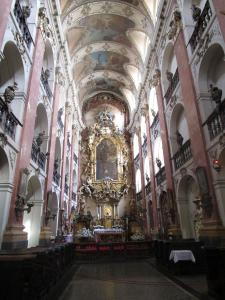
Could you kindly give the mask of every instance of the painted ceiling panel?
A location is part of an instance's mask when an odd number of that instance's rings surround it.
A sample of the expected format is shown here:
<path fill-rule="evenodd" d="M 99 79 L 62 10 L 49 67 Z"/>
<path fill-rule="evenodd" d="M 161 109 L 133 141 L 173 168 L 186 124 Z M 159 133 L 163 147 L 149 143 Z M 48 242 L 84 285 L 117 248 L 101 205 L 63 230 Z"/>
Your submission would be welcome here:
<path fill-rule="evenodd" d="M 143 73 L 144 63 L 144 55 L 147 51 L 148 44 L 146 41 L 153 31 L 152 21 L 142 1 L 136 0 L 113 0 L 109 1 L 95 0 L 62 0 L 62 12 L 63 30 L 66 32 L 67 42 L 72 64 L 71 69 L 77 90 L 81 110 L 82 112 L 82 105 L 91 95 L 103 92 L 110 92 L 124 98 L 125 103 L 130 103 L 130 108 L 134 110 L 139 87 L 137 75 Z"/>

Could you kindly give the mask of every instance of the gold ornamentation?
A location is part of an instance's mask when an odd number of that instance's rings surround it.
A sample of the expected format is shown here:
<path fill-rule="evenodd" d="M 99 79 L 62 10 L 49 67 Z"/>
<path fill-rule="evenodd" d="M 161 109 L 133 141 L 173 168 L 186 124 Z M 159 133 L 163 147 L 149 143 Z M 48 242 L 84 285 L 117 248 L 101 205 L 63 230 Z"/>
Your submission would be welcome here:
<path fill-rule="evenodd" d="M 124 195 L 128 194 L 129 187 L 127 178 L 128 176 L 129 150 L 124 135 L 115 125 L 113 121 L 113 115 L 106 110 L 99 113 L 96 119 L 97 121 L 94 125 L 88 128 L 86 137 L 83 137 L 83 141 L 81 144 L 81 160 L 84 162 L 83 167 L 83 173 L 87 178 L 85 183 L 80 188 L 80 193 L 88 196 L 95 200 L 98 203 L 118 203 Z M 117 172 L 118 176 L 116 180 L 108 177 L 100 180 L 96 180 L 96 151 L 97 147 L 105 138 L 114 144 L 117 150 L 118 167 Z"/>

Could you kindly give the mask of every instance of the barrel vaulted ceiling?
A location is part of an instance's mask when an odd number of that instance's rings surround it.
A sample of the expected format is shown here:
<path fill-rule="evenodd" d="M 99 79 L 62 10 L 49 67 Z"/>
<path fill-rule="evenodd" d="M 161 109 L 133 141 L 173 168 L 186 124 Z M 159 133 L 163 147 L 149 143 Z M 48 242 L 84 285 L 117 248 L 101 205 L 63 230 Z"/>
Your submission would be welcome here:
<path fill-rule="evenodd" d="M 143 1 L 139 0 L 118 0 L 104 1 L 100 0 L 96 1 L 92 0 L 61 0 L 63 28 L 67 41 L 71 59 L 72 65 L 71 67 L 81 109 L 84 102 L 91 97 L 100 92 L 110 92 L 127 102 L 131 112 L 135 109 L 136 101 L 142 78 L 147 53 L 151 35 L 153 34 L 153 24 Z"/>

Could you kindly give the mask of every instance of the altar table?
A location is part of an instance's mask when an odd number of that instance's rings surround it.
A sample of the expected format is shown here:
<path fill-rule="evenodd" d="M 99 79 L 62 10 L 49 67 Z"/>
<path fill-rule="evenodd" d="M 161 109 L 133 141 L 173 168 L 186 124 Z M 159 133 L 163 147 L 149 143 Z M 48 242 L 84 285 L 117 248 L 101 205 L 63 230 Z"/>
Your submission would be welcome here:
<path fill-rule="evenodd" d="M 125 241 L 125 231 L 121 229 L 96 229 L 92 232 L 94 233 L 95 241 L 98 242 L 120 242 Z"/>
<path fill-rule="evenodd" d="M 194 256 L 191 250 L 172 250 L 169 257 L 169 260 L 173 260 L 175 264 L 176 263 L 180 261 L 191 261 L 195 263 L 196 261 Z"/>

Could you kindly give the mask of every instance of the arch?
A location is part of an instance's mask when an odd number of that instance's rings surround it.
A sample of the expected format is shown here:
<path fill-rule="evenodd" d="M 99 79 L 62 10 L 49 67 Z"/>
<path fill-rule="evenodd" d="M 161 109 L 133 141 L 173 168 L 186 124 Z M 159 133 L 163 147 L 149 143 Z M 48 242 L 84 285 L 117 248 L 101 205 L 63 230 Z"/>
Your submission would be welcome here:
<path fill-rule="evenodd" d="M 17 84 L 17 88 L 16 93 L 25 92 L 25 74 L 24 70 L 23 61 L 21 57 L 21 55 L 16 45 L 11 41 L 10 41 L 5 44 L 5 46 L 3 51 L 4 57 L 4 58 L 0 63 L 0 93 L 4 93 L 5 88 L 10 85 L 12 86 L 15 81 Z"/>
<path fill-rule="evenodd" d="M 52 94 L 53 90 L 54 83 L 55 77 L 55 66 L 54 53 L 52 47 L 52 46 L 49 40 L 46 40 L 45 46 L 45 50 L 44 55 L 42 69 L 43 67 L 43 72 L 49 71 L 48 72 L 49 77 L 47 77 L 47 81 L 49 85 Z"/>
<path fill-rule="evenodd" d="M 141 127 L 141 134 L 142 144 L 143 144 L 147 136 L 146 120 L 145 116 L 142 115 L 141 118 L 141 125 L 140 123 Z"/>
<path fill-rule="evenodd" d="M 220 153 L 219 152 L 218 159 L 219 161 L 221 166 L 221 170 L 216 175 L 216 179 L 214 182 L 215 190 L 218 206 L 219 209 L 218 209 L 221 219 L 223 226 L 225 226 L 225 149 L 224 147 Z"/>
<path fill-rule="evenodd" d="M 187 122 L 186 120 L 184 108 L 182 104 L 181 103 L 177 103 L 179 104 L 176 104 L 172 112 L 170 119 L 170 124 L 169 128 L 170 138 L 171 150 L 171 154 L 173 155 L 179 150 L 179 146 L 177 142 L 177 131 L 180 133 L 183 138 L 183 143 L 185 143 L 188 139 L 189 141 L 189 134 Z"/>
<path fill-rule="evenodd" d="M 47 153 L 48 143 L 48 119 L 47 112 L 45 106 L 41 103 L 39 103 L 37 107 L 35 123 L 34 138 L 37 138 L 40 133 L 42 133 L 44 134 L 43 138 L 43 142 L 40 147 L 42 153 Z"/>
<path fill-rule="evenodd" d="M 50 227 L 52 232 L 55 237 L 57 233 L 58 218 L 59 208 L 59 201 L 58 196 L 56 192 L 53 192 L 51 197 L 50 198 L 48 202 L 48 208 L 50 209 L 51 213 L 51 215 L 56 215 L 55 219 L 53 221 L 51 218 L 50 223 Z"/>
<path fill-rule="evenodd" d="M 4 150 L 0 146 L 0 181 L 1 183 L 5 182 L 9 182 L 10 173 L 9 164 L 8 158 Z"/>
<path fill-rule="evenodd" d="M 1 198 L 0 205 L 0 244 L 1 244 L 3 232 L 4 232 L 8 219 L 9 209 L 10 209 L 11 189 L 11 185 L 9 185 L 10 176 L 10 172 L 9 161 L 7 156 L 3 148 L 0 145 L 0 200 Z"/>
<path fill-rule="evenodd" d="M 150 169 L 149 162 L 149 158 L 147 155 L 146 158 L 144 160 L 144 169 L 145 181 L 145 185 L 149 184 L 148 183 L 149 178 L 150 180 Z"/>
<path fill-rule="evenodd" d="M 157 101 L 156 90 L 154 86 L 153 88 L 151 88 L 149 95 L 148 102 L 149 108 L 149 112 L 150 124 L 151 126 L 154 119 L 158 112 L 158 103 Z"/>
<path fill-rule="evenodd" d="M 148 35 L 145 32 L 137 30 L 131 29 L 130 28 L 127 32 L 127 35 L 131 41 L 134 45 L 141 57 L 143 62 L 145 62 L 147 55 L 150 43 L 150 39 Z"/>
<path fill-rule="evenodd" d="M 161 167 L 163 167 L 165 163 L 164 162 L 164 157 L 162 145 L 162 140 L 160 136 L 158 136 L 155 141 L 154 144 L 153 149 L 154 165 L 155 170 L 159 170 L 159 169 L 156 162 L 156 158 L 157 158 L 162 162 Z"/>
<path fill-rule="evenodd" d="M 133 151 L 134 159 L 139 153 L 139 143 L 138 136 L 135 132 L 133 139 Z"/>
<path fill-rule="evenodd" d="M 141 172 L 139 168 L 136 172 L 135 176 L 136 188 L 136 193 L 139 193 L 140 192 L 142 188 L 141 179 Z"/>
<path fill-rule="evenodd" d="M 140 69 L 135 66 L 130 64 L 126 64 L 124 67 L 132 80 L 136 88 L 136 90 L 138 90 L 140 86 L 142 77 L 141 74 Z"/>
<path fill-rule="evenodd" d="M 225 94 L 225 89 L 224 85 L 225 81 L 225 63 L 224 58 L 225 54 L 224 50 L 220 44 L 214 44 L 209 47 L 202 60 L 199 71 L 198 80 L 199 85 L 199 89 L 201 93 L 208 93 L 209 91 L 210 84 L 215 85 L 221 89 L 223 90 L 223 97 Z"/>
<path fill-rule="evenodd" d="M 144 0 L 145 5 L 146 5 L 150 15 L 154 23 L 156 23 L 157 19 L 157 13 L 159 2 L 159 0 Z"/>
<path fill-rule="evenodd" d="M 35 204 L 32 208 L 30 213 L 24 212 L 23 223 L 23 224 L 28 235 L 28 247 L 34 247 L 38 245 L 39 244 L 39 240 L 41 225 L 41 221 L 43 202 L 43 193 L 41 183 L 38 177 L 39 176 L 33 175 L 29 180 L 27 186 L 26 197 L 26 201 Z"/>
<path fill-rule="evenodd" d="M 61 143 L 59 137 L 56 137 L 55 148 L 55 159 L 57 159 L 61 160 L 62 153 L 61 152 Z M 60 166 L 59 167 L 60 169 Z"/>
<path fill-rule="evenodd" d="M 165 94 L 170 84 L 170 82 L 167 78 L 167 71 L 173 74 L 174 75 L 176 71 L 177 67 L 177 61 L 174 52 L 174 47 L 172 42 L 169 42 L 167 45 L 163 54 L 163 57 L 161 67 L 162 81 L 162 85 L 164 93 Z"/>
<path fill-rule="evenodd" d="M 196 206 L 194 202 L 198 199 L 200 194 L 199 189 L 197 182 L 195 178 L 189 174 L 188 174 L 181 178 L 181 179 L 179 183 L 178 182 L 177 194 L 178 204 L 178 208 L 180 219 L 181 229 L 183 238 L 197 238 L 196 233 L 194 227 L 194 223 L 196 211 Z"/>

